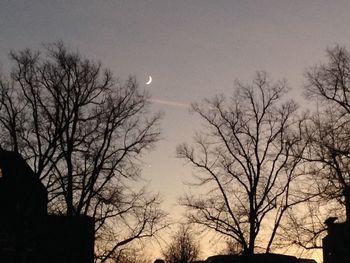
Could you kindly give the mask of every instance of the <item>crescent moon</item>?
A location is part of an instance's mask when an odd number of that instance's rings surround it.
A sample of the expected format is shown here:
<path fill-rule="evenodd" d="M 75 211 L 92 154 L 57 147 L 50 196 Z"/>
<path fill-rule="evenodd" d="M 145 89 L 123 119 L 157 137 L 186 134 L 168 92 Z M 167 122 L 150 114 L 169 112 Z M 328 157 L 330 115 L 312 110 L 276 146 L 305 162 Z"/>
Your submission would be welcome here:
<path fill-rule="evenodd" d="M 146 85 L 147 85 L 151 84 L 152 80 L 152 77 L 150 75 L 149 78 L 147 82 L 146 81 Z"/>

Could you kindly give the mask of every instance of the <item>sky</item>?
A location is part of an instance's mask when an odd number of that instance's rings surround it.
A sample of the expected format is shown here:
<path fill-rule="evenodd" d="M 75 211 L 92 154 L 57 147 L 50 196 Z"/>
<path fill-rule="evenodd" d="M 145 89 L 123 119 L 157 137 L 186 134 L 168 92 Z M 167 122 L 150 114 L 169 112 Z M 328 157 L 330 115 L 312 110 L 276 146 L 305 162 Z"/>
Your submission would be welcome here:
<path fill-rule="evenodd" d="M 163 138 L 152 152 L 144 157 L 143 177 L 151 190 L 160 193 L 163 198 L 165 207 L 174 218 L 181 218 L 182 209 L 177 206 L 177 201 L 186 189 L 182 183 L 191 178 L 192 170 L 182 160 L 176 159 L 175 146 L 185 141 L 190 142 L 193 134 L 201 129 L 200 122 L 195 115 L 189 114 L 188 104 L 222 93 L 229 97 L 233 93 L 234 81 L 238 79 L 244 82 L 250 82 L 256 71 L 266 70 L 273 79 L 286 79 L 293 90 L 290 94 L 302 104 L 301 96 L 304 79 L 303 74 L 306 69 L 325 60 L 325 49 L 338 44 L 350 48 L 350 1 L 346 0 L 153 0 L 7 0 L 1 0 L 0 5 L 0 64 L 3 69 L 9 68 L 8 54 L 10 50 L 19 50 L 27 47 L 37 49 L 41 44 L 62 40 L 69 47 L 79 52 L 88 58 L 101 61 L 104 67 L 111 69 L 115 77 L 125 79 L 130 75 L 135 75 L 141 86 L 150 92 L 153 102 L 152 109 L 165 112 L 162 124 Z M 150 74 L 154 81 L 149 85 L 145 85 Z"/>

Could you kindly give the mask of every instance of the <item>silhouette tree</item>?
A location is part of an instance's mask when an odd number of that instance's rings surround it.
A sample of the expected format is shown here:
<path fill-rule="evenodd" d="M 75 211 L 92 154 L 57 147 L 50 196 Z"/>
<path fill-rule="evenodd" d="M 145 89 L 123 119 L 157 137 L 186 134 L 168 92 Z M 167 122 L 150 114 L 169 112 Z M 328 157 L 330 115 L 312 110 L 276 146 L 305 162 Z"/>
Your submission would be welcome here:
<path fill-rule="evenodd" d="M 159 198 L 143 189 L 134 189 L 131 184 L 140 177 L 139 157 L 146 151 L 150 150 L 159 138 L 159 114 L 153 115 L 148 113 L 148 95 L 139 88 L 135 78 L 131 77 L 125 82 L 114 79 L 110 71 L 102 69 L 101 64 L 84 58 L 77 52 L 73 52 L 66 48 L 62 42 L 46 45 L 46 54 L 28 49 L 18 52 L 10 52 L 10 58 L 14 65 L 9 77 L 2 76 L 0 83 L 1 94 L 0 105 L 0 148 L 19 152 L 31 165 L 36 174 L 46 186 L 49 194 L 49 208 L 51 212 L 74 216 L 85 215 L 95 217 L 97 261 L 102 262 L 114 257 L 119 248 L 134 240 L 154 235 L 163 225 L 165 214 L 159 208 Z"/>
<path fill-rule="evenodd" d="M 318 182 L 320 196 L 325 200 L 335 199 L 345 207 L 346 220 L 350 220 L 350 175 L 349 171 L 350 157 L 350 149 L 349 145 L 350 133 L 350 128 L 349 124 L 350 118 L 350 54 L 345 48 L 338 46 L 327 50 L 328 60 L 326 63 L 316 66 L 306 72 L 307 81 L 306 90 L 308 98 L 313 98 L 320 102 L 320 106 L 308 127 L 309 150 L 306 152 L 305 159 L 310 162 L 309 172 L 314 175 L 314 179 Z"/>
<path fill-rule="evenodd" d="M 179 230 L 171 239 L 170 243 L 163 253 L 164 258 L 167 263 L 191 263 L 198 259 L 200 251 L 199 243 L 196 241 L 190 228 L 188 225 L 181 225 Z"/>
<path fill-rule="evenodd" d="M 206 129 L 196 135 L 194 147 L 184 144 L 177 147 L 177 156 L 189 162 L 196 170 L 196 181 L 193 185 L 201 188 L 200 195 L 188 194 L 181 202 L 189 211 L 191 221 L 232 239 L 241 246 L 244 254 L 253 254 L 256 247 L 263 248 L 266 253 L 270 251 L 278 229 L 288 208 L 304 201 L 304 197 L 295 195 L 298 185 L 299 176 L 295 173 L 303 148 L 298 145 L 301 139 L 297 129 L 299 124 L 296 118 L 297 105 L 291 100 L 286 101 L 283 97 L 288 90 L 285 82 L 273 83 L 268 77 L 266 73 L 258 73 L 252 84 L 247 86 L 237 81 L 235 93 L 230 103 L 226 103 L 224 96 L 218 96 L 211 100 L 207 99 L 202 105 L 193 104 L 192 109 L 204 121 Z M 265 237 L 259 239 L 259 233 Z"/>
<path fill-rule="evenodd" d="M 327 62 L 311 67 L 306 73 L 306 79 L 305 92 L 306 98 L 316 101 L 316 108 L 306 118 L 301 129 L 306 148 L 303 153 L 304 171 L 310 182 L 308 189 L 309 202 L 301 209 L 304 213 L 300 213 L 300 209 L 290 213 L 290 220 L 285 230 L 285 236 L 289 236 L 289 241 L 300 246 L 305 249 L 322 249 L 322 238 L 326 233 L 325 220 L 330 216 L 337 216 L 341 221 L 350 219 L 350 149 L 349 145 L 350 133 L 350 105 L 348 101 L 349 93 L 350 54 L 344 47 L 337 46 L 327 50 Z"/>
<path fill-rule="evenodd" d="M 119 251 L 117 257 L 113 259 L 113 262 L 122 263 L 153 263 L 153 261 L 146 256 L 145 255 L 143 250 L 139 248 L 133 247 L 126 247 Z"/>

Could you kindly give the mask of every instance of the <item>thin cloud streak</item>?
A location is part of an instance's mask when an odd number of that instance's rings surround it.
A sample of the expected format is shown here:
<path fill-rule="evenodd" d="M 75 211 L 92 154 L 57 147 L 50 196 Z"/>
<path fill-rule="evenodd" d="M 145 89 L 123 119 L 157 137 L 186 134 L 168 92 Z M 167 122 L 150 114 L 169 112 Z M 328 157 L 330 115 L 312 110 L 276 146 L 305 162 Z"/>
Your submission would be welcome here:
<path fill-rule="evenodd" d="M 187 108 L 187 109 L 191 107 L 189 106 L 191 105 L 187 104 L 174 101 L 163 100 L 159 99 L 149 99 L 149 101 L 157 104 L 161 104 L 171 106 L 182 108 Z"/>

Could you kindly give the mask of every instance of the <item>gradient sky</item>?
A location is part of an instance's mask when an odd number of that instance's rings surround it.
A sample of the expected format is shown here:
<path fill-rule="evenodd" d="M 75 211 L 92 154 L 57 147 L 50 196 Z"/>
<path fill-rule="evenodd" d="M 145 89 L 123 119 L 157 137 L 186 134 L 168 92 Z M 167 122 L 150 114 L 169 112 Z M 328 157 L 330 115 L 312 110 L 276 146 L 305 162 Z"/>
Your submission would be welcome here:
<path fill-rule="evenodd" d="M 165 116 L 162 125 L 164 139 L 158 144 L 155 150 L 144 158 L 145 163 L 144 176 L 151 189 L 161 193 L 168 211 L 177 211 L 176 201 L 184 190 L 182 182 L 190 178 L 191 170 L 175 157 L 176 144 L 190 140 L 195 130 L 199 130 L 199 123 L 195 116 L 189 114 L 186 105 L 192 102 L 221 93 L 231 96 L 234 80 L 250 81 L 257 70 L 267 70 L 274 79 L 286 78 L 293 89 L 293 96 L 300 95 L 305 69 L 325 59 L 325 49 L 338 43 L 350 48 L 350 1 L 346 0 L 152 0 L 4 0 L 0 2 L 0 64 L 4 70 L 8 69 L 8 51 L 26 48 L 40 48 L 40 44 L 62 39 L 69 47 L 79 50 L 86 57 L 100 61 L 120 78 L 125 80 L 130 74 L 135 75 L 142 86 L 152 94 L 155 110 L 164 110 Z M 150 74 L 154 80 L 150 86 L 144 85 Z M 179 217 L 176 213 L 172 212 L 173 217 Z"/>

